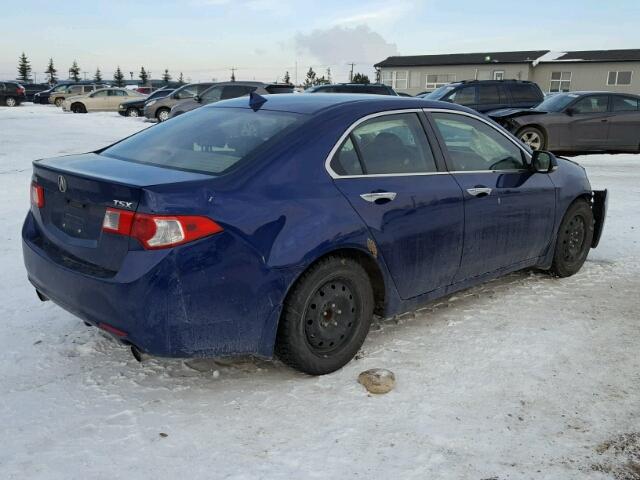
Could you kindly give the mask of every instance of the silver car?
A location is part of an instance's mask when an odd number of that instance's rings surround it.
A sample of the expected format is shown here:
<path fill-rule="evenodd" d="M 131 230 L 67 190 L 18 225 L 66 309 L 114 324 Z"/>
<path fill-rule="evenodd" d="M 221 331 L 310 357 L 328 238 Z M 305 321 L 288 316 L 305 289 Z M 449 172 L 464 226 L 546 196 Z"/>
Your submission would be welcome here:
<path fill-rule="evenodd" d="M 165 97 L 148 101 L 144 107 L 144 114 L 146 118 L 158 120 L 160 122 L 167 120 L 170 116 L 171 108 L 179 101 L 193 98 L 194 96 L 199 95 L 214 84 L 212 83 L 195 83 L 185 85 L 177 89 L 171 94 Z"/>

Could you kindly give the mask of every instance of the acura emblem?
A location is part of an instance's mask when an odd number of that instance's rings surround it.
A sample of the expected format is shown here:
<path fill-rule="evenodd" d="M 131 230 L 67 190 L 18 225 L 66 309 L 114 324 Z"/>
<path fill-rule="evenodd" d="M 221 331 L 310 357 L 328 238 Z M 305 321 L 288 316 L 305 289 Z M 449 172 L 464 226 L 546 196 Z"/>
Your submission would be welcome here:
<path fill-rule="evenodd" d="M 64 176 L 60 175 L 58 177 L 58 185 L 59 191 L 63 193 L 66 192 L 67 188 L 67 182 Z"/>

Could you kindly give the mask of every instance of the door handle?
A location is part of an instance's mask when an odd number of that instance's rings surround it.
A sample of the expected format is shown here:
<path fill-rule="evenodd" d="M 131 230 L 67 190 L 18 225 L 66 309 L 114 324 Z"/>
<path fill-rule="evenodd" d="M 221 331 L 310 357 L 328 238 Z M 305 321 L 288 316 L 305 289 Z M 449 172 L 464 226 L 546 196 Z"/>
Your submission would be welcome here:
<path fill-rule="evenodd" d="M 370 193 L 366 193 L 359 195 L 362 199 L 368 202 L 375 203 L 379 203 L 379 201 L 383 201 L 386 203 L 395 199 L 398 193 L 392 192 L 372 192 Z"/>
<path fill-rule="evenodd" d="M 482 197 L 490 195 L 492 191 L 492 189 L 487 187 L 473 187 L 475 188 L 471 188 L 467 189 L 467 191 L 470 195 L 478 197 Z"/>

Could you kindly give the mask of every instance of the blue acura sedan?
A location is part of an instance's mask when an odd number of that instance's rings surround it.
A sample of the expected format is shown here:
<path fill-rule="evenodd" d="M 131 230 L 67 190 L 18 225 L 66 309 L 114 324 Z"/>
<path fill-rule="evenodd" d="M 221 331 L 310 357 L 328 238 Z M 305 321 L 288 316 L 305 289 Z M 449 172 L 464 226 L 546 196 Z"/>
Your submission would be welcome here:
<path fill-rule="evenodd" d="M 355 355 L 367 335 L 373 315 L 389 316 L 413 309 L 436 298 L 516 270 L 536 267 L 564 278 L 577 272 L 600 239 L 606 212 L 606 191 L 593 191 L 582 166 L 544 151 L 532 152 L 503 128 L 472 110 L 452 104 L 416 99 L 362 95 L 280 95 L 233 99 L 204 107 L 139 133 L 99 151 L 33 162 L 30 209 L 22 231 L 24 258 L 29 279 L 41 300 L 51 300 L 90 324 L 99 327 L 131 347 L 137 358 L 143 354 L 178 357 L 246 355 L 277 356 L 289 365 L 309 374 L 326 374 L 342 367 Z"/>

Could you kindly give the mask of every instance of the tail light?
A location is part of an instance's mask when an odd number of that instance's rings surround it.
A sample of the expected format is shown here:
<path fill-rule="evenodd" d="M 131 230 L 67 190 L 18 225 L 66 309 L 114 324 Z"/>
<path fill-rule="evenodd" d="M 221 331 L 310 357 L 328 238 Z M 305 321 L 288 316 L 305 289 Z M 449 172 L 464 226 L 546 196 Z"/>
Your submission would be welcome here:
<path fill-rule="evenodd" d="M 32 181 L 31 188 L 31 204 L 38 208 L 43 208 L 45 204 L 44 191 L 43 187 L 39 185 Z"/>
<path fill-rule="evenodd" d="M 16 90 L 16 94 L 18 95 L 22 95 L 25 94 L 26 91 L 24 87 L 22 86 L 18 86 Z"/>
<path fill-rule="evenodd" d="M 130 211 L 108 208 L 105 213 L 102 230 L 106 232 L 128 236 L 137 239 L 145 249 L 159 249 L 172 247 L 222 232 L 223 228 L 214 221 L 207 217 L 186 215 L 158 215 L 135 213 Z"/>

